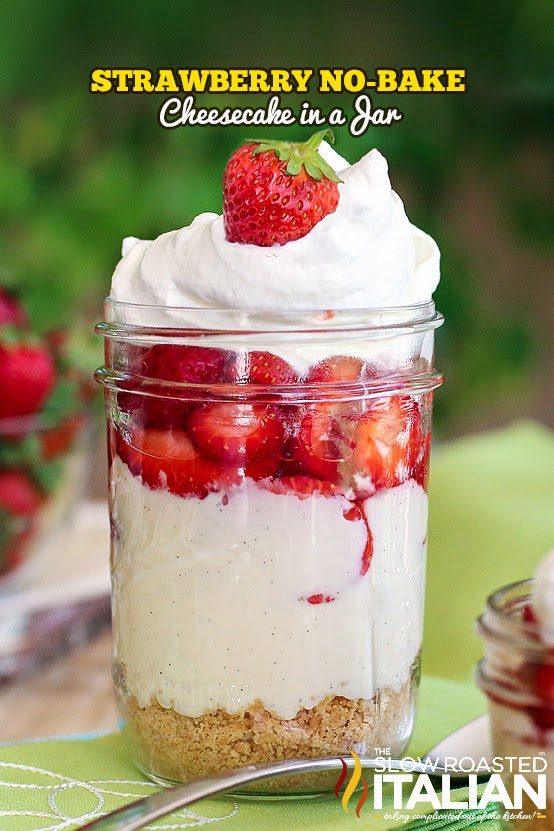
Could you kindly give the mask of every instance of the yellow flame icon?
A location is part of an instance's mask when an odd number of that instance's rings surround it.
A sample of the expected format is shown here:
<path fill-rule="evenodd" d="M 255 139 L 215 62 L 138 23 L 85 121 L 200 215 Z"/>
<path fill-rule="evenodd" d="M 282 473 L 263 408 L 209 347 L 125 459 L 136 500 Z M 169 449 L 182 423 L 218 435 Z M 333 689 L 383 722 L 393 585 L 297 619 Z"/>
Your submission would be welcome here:
<path fill-rule="evenodd" d="M 349 803 L 351 798 L 361 781 L 363 786 L 363 790 L 357 804 L 355 813 L 358 818 L 360 817 L 362 808 L 367 798 L 369 789 L 367 782 L 362 777 L 362 767 L 360 759 L 356 753 L 352 750 L 351 755 L 354 760 L 354 766 L 351 777 L 344 790 L 341 801 L 342 808 L 345 813 L 349 813 Z M 335 794 L 338 798 L 342 787 L 347 777 L 347 766 L 345 761 L 341 757 L 342 769 L 335 787 Z"/>

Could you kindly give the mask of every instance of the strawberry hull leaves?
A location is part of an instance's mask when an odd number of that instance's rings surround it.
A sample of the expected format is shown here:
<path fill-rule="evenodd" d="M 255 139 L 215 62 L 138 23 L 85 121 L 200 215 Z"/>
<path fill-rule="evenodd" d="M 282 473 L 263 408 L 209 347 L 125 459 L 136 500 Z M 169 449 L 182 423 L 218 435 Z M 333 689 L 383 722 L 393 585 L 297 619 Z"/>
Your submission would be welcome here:
<path fill-rule="evenodd" d="M 287 163 L 284 171 L 287 175 L 296 176 L 305 168 L 307 174 L 316 181 L 321 181 L 325 178 L 338 184 L 342 181 L 333 169 L 317 151 L 324 138 L 334 144 L 334 135 L 330 128 L 316 133 L 307 141 L 302 143 L 263 139 L 247 139 L 247 144 L 255 145 L 252 154 L 257 155 L 270 151 L 274 152 L 279 160 Z"/>

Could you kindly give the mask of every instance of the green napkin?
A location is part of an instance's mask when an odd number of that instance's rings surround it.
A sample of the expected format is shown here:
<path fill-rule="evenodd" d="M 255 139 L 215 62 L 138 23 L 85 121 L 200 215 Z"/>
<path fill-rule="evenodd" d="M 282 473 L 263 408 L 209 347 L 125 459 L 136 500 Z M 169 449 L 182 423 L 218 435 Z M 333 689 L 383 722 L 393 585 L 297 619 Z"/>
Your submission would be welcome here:
<path fill-rule="evenodd" d="M 429 551 L 423 665 L 425 673 L 469 681 L 476 662 L 482 655 L 483 647 L 474 630 L 474 620 L 482 611 L 486 596 L 496 588 L 531 576 L 539 560 L 554 544 L 554 433 L 536 423 L 520 422 L 508 428 L 462 439 L 433 448 L 430 483 Z"/>
<path fill-rule="evenodd" d="M 153 792 L 156 788 L 135 769 L 118 734 L 113 734 L 91 740 L 58 740 L 0 746 L 0 830 L 5 831 L 63 831 L 71 829 L 136 798 Z M 372 831 L 404 825 L 405 820 L 385 818 L 391 809 L 373 812 L 369 800 L 358 819 L 355 813 L 357 795 L 353 796 L 348 815 L 342 809 L 340 800 L 334 797 L 268 801 L 238 800 L 228 797 L 206 800 L 159 822 L 155 826 L 171 831 L 209 824 L 227 831 L 278 831 L 285 827 L 291 831 L 347 831 L 350 827 Z M 454 729 L 484 711 L 483 696 L 472 686 L 448 680 L 425 677 L 422 683 L 419 714 L 409 753 L 418 756 Z M 477 822 L 484 831 L 497 831 L 496 822 Z M 471 815 L 460 828 L 474 827 Z"/>

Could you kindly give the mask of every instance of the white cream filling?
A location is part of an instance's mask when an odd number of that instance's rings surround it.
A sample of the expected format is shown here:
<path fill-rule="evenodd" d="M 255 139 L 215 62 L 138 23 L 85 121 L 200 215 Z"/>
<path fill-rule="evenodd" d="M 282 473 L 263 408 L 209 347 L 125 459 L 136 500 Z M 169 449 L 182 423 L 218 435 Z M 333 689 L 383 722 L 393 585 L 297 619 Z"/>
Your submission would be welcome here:
<path fill-rule="evenodd" d="M 346 520 L 343 512 L 352 505 L 342 497 L 277 495 L 250 483 L 227 494 L 211 494 L 204 499 L 183 499 L 166 491 L 152 491 L 133 475 L 118 457 L 113 464 L 113 515 L 119 534 L 114 566 L 115 655 L 124 668 L 126 686 L 141 707 L 155 701 L 184 715 L 195 716 L 220 708 L 233 715 L 259 699 L 265 707 L 286 720 L 330 695 L 369 699 L 383 686 L 398 691 L 407 681 L 422 638 L 427 495 L 414 481 L 381 492 L 365 502 L 365 510 L 373 536 L 374 556 L 367 575 L 358 573 L 366 538 L 365 522 Z M 314 593 L 337 595 L 333 602 L 313 605 L 302 599 Z"/>

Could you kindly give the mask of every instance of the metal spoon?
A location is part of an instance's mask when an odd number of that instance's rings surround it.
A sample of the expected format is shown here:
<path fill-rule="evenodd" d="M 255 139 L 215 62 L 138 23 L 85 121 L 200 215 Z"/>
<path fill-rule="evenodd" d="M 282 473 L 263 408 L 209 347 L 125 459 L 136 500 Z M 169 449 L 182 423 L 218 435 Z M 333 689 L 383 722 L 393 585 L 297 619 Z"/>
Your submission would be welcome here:
<path fill-rule="evenodd" d="M 339 757 L 319 759 L 294 759 L 266 765 L 252 765 L 162 790 L 116 810 L 83 826 L 81 831 L 135 831 L 154 821 L 203 798 L 227 791 L 232 791 L 243 785 L 276 776 L 343 769 Z M 454 778 L 465 778 L 468 774 L 467 770 L 445 768 L 445 756 L 460 759 L 468 756 L 473 759 L 490 758 L 491 753 L 488 741 L 487 716 L 481 716 L 448 736 L 426 754 L 421 762 L 387 759 L 387 769 L 436 775 L 447 772 Z M 363 768 L 372 769 L 383 766 L 383 759 L 360 757 Z M 354 760 L 349 758 L 344 760 L 349 768 L 354 766 Z"/>

